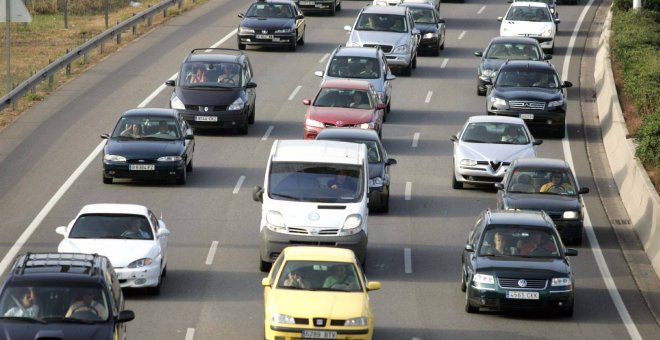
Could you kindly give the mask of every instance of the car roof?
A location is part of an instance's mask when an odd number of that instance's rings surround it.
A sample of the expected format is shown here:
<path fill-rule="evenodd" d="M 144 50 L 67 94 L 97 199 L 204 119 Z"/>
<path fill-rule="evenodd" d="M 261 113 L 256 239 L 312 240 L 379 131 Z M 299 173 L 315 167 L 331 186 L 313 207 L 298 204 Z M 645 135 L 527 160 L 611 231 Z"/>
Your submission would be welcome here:
<path fill-rule="evenodd" d="M 520 124 L 524 124 L 524 120 L 518 117 L 501 116 L 491 115 L 475 115 L 477 116 L 472 116 L 468 118 L 468 122 L 486 122 L 503 123 Z"/>
<path fill-rule="evenodd" d="M 353 263 L 355 262 L 355 256 L 352 250 L 341 248 L 332 247 L 302 246 L 292 246 L 284 249 L 282 253 L 287 260 L 299 260 L 322 261 L 331 261 Z"/>
<path fill-rule="evenodd" d="M 109 261 L 105 256 L 94 254 L 70 253 L 28 253 L 17 257 L 11 271 L 11 275 L 8 281 L 21 282 L 29 281 L 34 283 L 63 282 L 100 283 L 106 281 L 103 274 L 105 266 Z"/>
<path fill-rule="evenodd" d="M 541 158 L 518 158 L 513 162 L 511 167 L 509 171 L 513 168 L 522 168 L 526 167 L 533 168 L 541 168 L 549 170 L 554 170 L 552 169 L 561 170 L 571 169 L 570 168 L 567 162 L 561 159 Z"/>
<path fill-rule="evenodd" d="M 275 140 L 271 149 L 272 162 L 313 162 L 343 164 L 360 165 L 366 162 L 366 146 L 363 144 L 337 141 L 321 140 Z"/>
<path fill-rule="evenodd" d="M 434 6 L 428 3 L 424 2 L 403 2 L 398 5 L 398 6 L 402 6 L 404 7 L 424 9 L 434 10 L 435 8 Z"/>
<path fill-rule="evenodd" d="M 538 2 L 520 1 L 521 2 L 516 1 L 511 4 L 511 7 L 522 7 L 526 6 L 533 7 L 546 7 L 547 9 L 547 4 L 542 2 Z"/>
<path fill-rule="evenodd" d="M 352 47 L 340 46 L 336 51 L 335 56 L 340 56 L 344 57 L 348 56 L 355 57 L 363 57 L 378 58 L 378 48 L 370 47 Z"/>
<path fill-rule="evenodd" d="M 338 139 L 370 140 L 378 141 L 379 139 L 377 132 L 374 130 L 367 129 L 347 128 L 325 128 L 320 131 L 315 139 L 329 140 L 337 138 Z"/>
<path fill-rule="evenodd" d="M 371 6 L 367 5 L 362 11 L 362 13 L 386 14 L 401 15 L 405 15 L 407 9 L 406 7 L 392 6 Z"/>
<path fill-rule="evenodd" d="M 247 56 L 241 51 L 236 49 L 224 48 L 194 48 L 187 56 L 184 62 L 228 62 L 239 63 L 243 59 Z"/>
<path fill-rule="evenodd" d="M 349 89 L 368 90 L 370 84 L 368 81 L 351 79 L 330 79 L 325 81 L 321 84 L 321 88 L 332 88 Z"/>
<path fill-rule="evenodd" d="M 148 216 L 148 208 L 142 205 L 130 204 L 101 203 L 100 203 L 94 204 L 85 205 L 79 212 L 78 216 L 88 214 L 116 214 L 137 215 L 141 215 Z"/>
<path fill-rule="evenodd" d="M 555 70 L 554 66 L 550 63 L 546 61 L 524 60 L 507 60 L 501 67 L 500 72 L 505 69 L 512 68 L 520 69 L 524 68 L 531 69 L 546 69 Z"/>
<path fill-rule="evenodd" d="M 178 118 L 178 113 L 175 109 L 155 108 L 135 108 L 137 109 L 132 109 L 125 111 L 122 115 L 122 117 L 141 116 L 150 116 L 166 118 Z"/>
<path fill-rule="evenodd" d="M 528 37 L 521 37 L 512 36 L 508 37 L 495 37 L 491 39 L 490 44 L 495 43 L 508 43 L 506 42 L 513 43 L 527 43 L 536 45 L 539 42 L 536 39 Z"/>
<path fill-rule="evenodd" d="M 509 226 L 521 225 L 538 227 L 554 228 L 555 226 L 550 217 L 544 212 L 540 210 L 489 210 L 487 214 L 486 219 L 488 225 L 511 225 Z"/>

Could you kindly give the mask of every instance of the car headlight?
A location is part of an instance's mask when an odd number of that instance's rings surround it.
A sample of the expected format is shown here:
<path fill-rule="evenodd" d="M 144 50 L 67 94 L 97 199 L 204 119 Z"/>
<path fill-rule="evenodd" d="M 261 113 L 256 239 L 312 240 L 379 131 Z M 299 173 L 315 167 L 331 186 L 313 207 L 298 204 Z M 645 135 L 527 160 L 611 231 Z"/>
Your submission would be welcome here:
<path fill-rule="evenodd" d="M 494 284 L 494 277 L 493 275 L 479 274 L 475 274 L 473 278 L 473 280 L 475 283 L 484 284 Z"/>
<path fill-rule="evenodd" d="M 394 48 L 391 53 L 394 54 L 404 54 L 408 53 L 408 45 L 399 45 Z"/>
<path fill-rule="evenodd" d="M 437 33 L 426 33 L 425 35 L 424 33 L 423 39 L 435 39 L 439 36 L 438 35 Z"/>
<path fill-rule="evenodd" d="M 347 47 L 361 47 L 361 44 L 357 42 L 352 41 L 348 41 L 346 44 Z"/>
<path fill-rule="evenodd" d="M 571 281 L 570 278 L 565 277 L 561 277 L 559 278 L 552 278 L 551 285 L 552 286 L 569 286 L 571 285 Z"/>
<path fill-rule="evenodd" d="M 323 128 L 326 126 L 322 122 L 311 119 L 307 118 L 309 119 L 306 119 L 305 124 L 308 127 L 312 127 Z"/>
<path fill-rule="evenodd" d="M 173 162 L 182 161 L 182 157 L 180 156 L 164 156 L 158 158 L 157 161 L 162 162 Z"/>
<path fill-rule="evenodd" d="M 138 268 L 151 265 L 153 262 L 154 261 L 150 258 L 144 258 L 132 262 L 126 267 L 131 268 Z"/>
<path fill-rule="evenodd" d="M 358 124 L 357 127 L 363 129 L 375 129 L 375 123 L 373 122 L 368 122 L 370 123 L 366 123 Z"/>
<path fill-rule="evenodd" d="M 495 97 L 491 97 L 490 99 L 491 107 L 492 107 L 496 109 L 509 109 L 507 101 L 503 99 Z"/>
<path fill-rule="evenodd" d="M 491 69 L 486 68 L 482 69 L 482 75 L 486 77 L 490 77 L 491 78 L 495 76 L 496 72 L 496 71 L 492 69 Z"/>
<path fill-rule="evenodd" d="M 367 326 L 368 324 L 368 317 L 358 317 L 360 318 L 355 318 L 346 320 L 344 324 L 344 326 L 352 327 L 363 326 Z"/>
<path fill-rule="evenodd" d="M 344 236 L 357 234 L 362 228 L 361 229 L 362 217 L 358 214 L 352 214 L 347 217 L 343 225 L 342 230 L 340 233 L 340 236 Z"/>
<path fill-rule="evenodd" d="M 387 104 L 386 101 L 386 93 L 384 92 L 377 92 L 377 94 L 379 101 L 385 104 Z"/>
<path fill-rule="evenodd" d="M 228 110 L 242 110 L 244 106 L 245 103 L 241 97 L 238 97 L 228 108 Z"/>
<path fill-rule="evenodd" d="M 245 27 L 239 27 L 239 34 L 253 34 L 255 33 L 254 29 Z"/>
<path fill-rule="evenodd" d="M 555 12 L 555 8 L 550 8 L 550 11 L 553 15 Z"/>
<path fill-rule="evenodd" d="M 468 159 L 462 159 L 459 164 L 462 166 L 475 166 L 477 165 L 477 161 L 476 160 Z"/>
<path fill-rule="evenodd" d="M 369 184 L 368 182 L 369 187 L 382 187 L 383 185 L 383 179 L 380 177 L 377 177 L 369 179 Z"/>
<path fill-rule="evenodd" d="M 555 34 L 553 34 L 553 30 L 551 29 L 549 29 L 541 33 L 541 36 L 544 37 L 551 37 Z"/>
<path fill-rule="evenodd" d="M 579 213 L 576 211 L 565 211 L 562 216 L 564 220 L 565 219 L 576 219 L 579 217 Z"/>
<path fill-rule="evenodd" d="M 285 28 L 287 29 L 283 29 L 275 30 L 275 33 L 293 33 L 294 31 L 294 29 L 292 28 Z"/>
<path fill-rule="evenodd" d="M 170 100 L 170 107 L 173 109 L 185 110 L 185 106 L 181 100 L 174 94 L 173 94 Z"/>
<path fill-rule="evenodd" d="M 561 100 L 552 101 L 548 103 L 548 107 L 557 107 L 562 106 L 564 102 L 562 98 Z"/>
<path fill-rule="evenodd" d="M 272 314 L 271 320 L 273 323 L 288 324 L 295 324 L 295 321 L 293 317 L 288 315 L 275 313 L 277 314 Z"/>
<path fill-rule="evenodd" d="M 126 162 L 126 158 L 122 156 L 116 155 L 104 155 L 104 159 L 105 161 L 118 162 Z"/>
<path fill-rule="evenodd" d="M 285 222 L 283 216 L 277 211 L 276 211 L 271 210 L 266 213 L 266 225 L 269 230 L 276 232 L 282 232 L 285 228 Z"/>

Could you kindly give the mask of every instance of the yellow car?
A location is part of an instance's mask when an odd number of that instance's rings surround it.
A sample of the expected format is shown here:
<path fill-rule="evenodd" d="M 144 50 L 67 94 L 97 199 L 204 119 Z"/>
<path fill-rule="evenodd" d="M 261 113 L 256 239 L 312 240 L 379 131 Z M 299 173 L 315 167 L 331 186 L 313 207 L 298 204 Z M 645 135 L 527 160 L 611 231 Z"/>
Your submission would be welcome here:
<path fill-rule="evenodd" d="M 361 269 L 353 252 L 347 249 L 324 247 L 307 247 L 302 246 L 285 248 L 273 265 L 269 275 L 263 279 L 265 311 L 265 339 L 274 340 L 303 339 L 373 339 L 374 324 L 368 296 L 368 291 L 380 289 L 380 282 L 368 282 Z"/>

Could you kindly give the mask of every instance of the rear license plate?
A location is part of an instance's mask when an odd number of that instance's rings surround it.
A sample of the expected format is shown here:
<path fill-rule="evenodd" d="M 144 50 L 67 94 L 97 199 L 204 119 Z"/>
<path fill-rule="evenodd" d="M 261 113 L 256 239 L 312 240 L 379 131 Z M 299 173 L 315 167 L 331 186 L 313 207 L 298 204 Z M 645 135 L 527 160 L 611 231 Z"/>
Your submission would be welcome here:
<path fill-rule="evenodd" d="M 313 5 L 316 3 L 313 1 L 301 1 L 300 0 L 299 5 Z"/>
<path fill-rule="evenodd" d="M 214 116 L 195 116 L 195 121 L 215 122 L 219 121 L 218 120 L 218 117 Z"/>
<path fill-rule="evenodd" d="M 506 298 L 511 299 L 519 299 L 534 300 L 538 300 L 539 298 L 539 293 L 537 292 L 514 291 L 513 291 L 507 291 L 506 294 Z"/>
<path fill-rule="evenodd" d="M 534 118 L 534 114 L 520 114 L 520 118 L 524 120 L 533 120 Z"/>
<path fill-rule="evenodd" d="M 151 171 L 155 170 L 155 165 L 151 164 L 130 164 L 129 166 L 129 170 L 142 171 Z"/>
<path fill-rule="evenodd" d="M 330 331 L 310 330 L 303 330 L 302 333 L 302 337 L 304 338 L 319 339 L 336 339 L 337 337 L 337 332 L 335 331 Z"/>
<path fill-rule="evenodd" d="M 256 37 L 258 39 L 272 40 L 274 37 L 273 35 L 269 35 L 257 34 Z"/>

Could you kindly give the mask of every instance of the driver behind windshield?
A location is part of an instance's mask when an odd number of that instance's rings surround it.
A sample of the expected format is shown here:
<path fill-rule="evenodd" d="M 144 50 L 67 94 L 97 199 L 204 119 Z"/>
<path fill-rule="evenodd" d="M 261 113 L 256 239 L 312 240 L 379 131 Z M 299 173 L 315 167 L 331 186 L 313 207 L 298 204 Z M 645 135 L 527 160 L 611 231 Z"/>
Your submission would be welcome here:
<path fill-rule="evenodd" d="M 550 177 L 550 181 L 542 186 L 539 191 L 541 192 L 562 193 L 569 193 L 574 191 L 573 186 L 565 181 L 561 172 L 553 172 Z"/>

